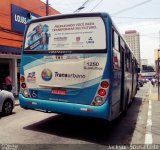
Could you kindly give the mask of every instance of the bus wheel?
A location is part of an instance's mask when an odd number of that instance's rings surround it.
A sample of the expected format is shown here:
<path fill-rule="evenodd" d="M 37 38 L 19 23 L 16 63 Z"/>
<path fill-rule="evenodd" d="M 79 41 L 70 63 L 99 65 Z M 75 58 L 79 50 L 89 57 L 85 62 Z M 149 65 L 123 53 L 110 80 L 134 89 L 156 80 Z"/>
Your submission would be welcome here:
<path fill-rule="evenodd" d="M 127 95 L 125 99 L 125 107 L 123 113 L 122 111 L 122 116 L 124 116 L 124 118 L 127 114 L 128 108 L 128 104 L 129 92 L 127 92 Z"/>

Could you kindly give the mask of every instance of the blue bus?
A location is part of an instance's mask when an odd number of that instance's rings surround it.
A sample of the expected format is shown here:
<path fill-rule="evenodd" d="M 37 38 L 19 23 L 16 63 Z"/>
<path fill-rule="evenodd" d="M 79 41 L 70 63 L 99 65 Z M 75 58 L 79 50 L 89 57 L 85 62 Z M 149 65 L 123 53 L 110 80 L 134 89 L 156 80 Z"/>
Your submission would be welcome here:
<path fill-rule="evenodd" d="M 121 114 L 126 114 L 128 108 L 128 104 L 131 103 L 137 91 L 138 75 L 138 64 L 136 59 L 129 47 L 120 34 L 107 13 L 81 13 L 79 14 L 72 14 L 49 16 L 32 20 L 27 24 L 25 34 L 21 58 L 20 77 L 20 92 L 19 94 L 20 106 L 24 108 L 49 111 L 62 114 L 67 114 L 81 116 L 93 117 L 110 121 L 116 118 Z"/>

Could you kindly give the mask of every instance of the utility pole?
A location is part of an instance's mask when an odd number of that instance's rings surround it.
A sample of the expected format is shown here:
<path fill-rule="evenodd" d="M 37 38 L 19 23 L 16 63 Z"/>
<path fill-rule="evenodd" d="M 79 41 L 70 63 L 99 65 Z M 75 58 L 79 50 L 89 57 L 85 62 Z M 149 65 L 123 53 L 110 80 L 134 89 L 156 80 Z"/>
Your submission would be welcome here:
<path fill-rule="evenodd" d="M 160 64 L 159 66 L 160 60 L 159 56 L 160 48 L 160 30 L 159 32 L 159 43 L 158 56 L 158 100 L 159 102 L 160 98 L 159 88 L 160 90 L 159 86 L 159 82 L 160 78 L 159 80 L 160 68 L 159 70 Z"/>
<path fill-rule="evenodd" d="M 49 7 L 48 1 L 49 0 L 46 0 L 46 16 L 48 16 L 49 12 L 49 8 L 48 5 Z"/>
<path fill-rule="evenodd" d="M 158 102 L 159 100 L 159 96 L 160 98 L 159 91 L 159 71 L 160 73 L 159 68 L 159 51 L 160 49 L 158 49 L 158 57 L 157 61 L 158 71 Z"/>

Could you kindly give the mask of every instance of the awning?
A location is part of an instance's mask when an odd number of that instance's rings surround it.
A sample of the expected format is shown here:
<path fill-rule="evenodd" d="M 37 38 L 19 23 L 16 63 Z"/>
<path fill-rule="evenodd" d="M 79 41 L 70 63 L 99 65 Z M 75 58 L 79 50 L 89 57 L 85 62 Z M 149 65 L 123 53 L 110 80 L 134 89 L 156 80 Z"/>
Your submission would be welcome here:
<path fill-rule="evenodd" d="M 0 45 L 0 54 L 7 54 L 20 55 L 21 53 L 21 48 L 12 47 L 8 46 L 4 46 Z"/>

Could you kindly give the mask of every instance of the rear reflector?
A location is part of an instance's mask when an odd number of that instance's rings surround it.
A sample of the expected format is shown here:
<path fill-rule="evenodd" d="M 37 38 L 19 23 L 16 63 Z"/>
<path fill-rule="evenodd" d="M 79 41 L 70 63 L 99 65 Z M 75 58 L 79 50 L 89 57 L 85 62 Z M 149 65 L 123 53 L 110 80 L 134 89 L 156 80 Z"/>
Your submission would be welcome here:
<path fill-rule="evenodd" d="M 80 108 L 81 112 L 82 111 L 92 112 L 94 110 L 90 108 Z"/>
<path fill-rule="evenodd" d="M 27 101 L 27 104 L 31 104 L 33 103 L 29 101 L 28 103 Z"/>
<path fill-rule="evenodd" d="M 26 104 L 37 105 L 37 102 L 33 102 L 29 101 L 30 102 L 26 102 L 28 103 Z"/>

